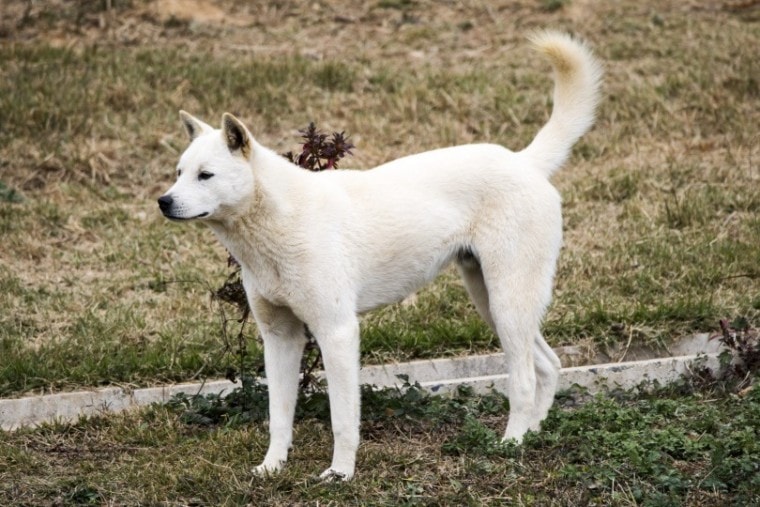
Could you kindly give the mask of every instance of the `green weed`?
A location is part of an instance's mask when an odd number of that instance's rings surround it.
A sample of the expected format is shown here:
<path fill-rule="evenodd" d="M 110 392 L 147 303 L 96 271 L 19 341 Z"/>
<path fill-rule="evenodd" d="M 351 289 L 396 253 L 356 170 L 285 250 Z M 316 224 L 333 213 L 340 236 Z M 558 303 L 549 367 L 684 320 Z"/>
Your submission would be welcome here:
<path fill-rule="evenodd" d="M 18 203 L 23 201 L 23 196 L 14 189 L 9 187 L 0 180 L 0 202 L 14 203 Z"/>
<path fill-rule="evenodd" d="M 362 390 L 364 444 L 360 451 L 357 477 L 347 485 L 324 485 L 310 479 L 330 458 L 329 410 L 323 387 L 299 399 L 294 447 L 287 469 L 277 476 L 263 479 L 250 478 L 250 466 L 263 454 L 266 444 L 266 388 L 246 382 L 226 398 L 177 396 L 167 407 L 155 406 L 135 414 L 90 418 L 71 425 L 55 425 L 0 436 L 0 498 L 5 503 L 22 503 L 32 498 L 50 501 L 63 496 L 73 502 L 153 503 L 170 497 L 186 503 L 232 504 L 266 502 L 289 504 L 329 499 L 334 502 L 413 503 L 472 501 L 477 503 L 496 496 L 504 502 L 520 498 L 561 505 L 634 503 L 648 505 L 677 504 L 752 504 L 758 500 L 760 391 L 733 381 L 728 390 L 715 383 L 696 384 L 689 378 L 666 388 L 648 385 L 639 390 L 609 392 L 592 397 L 577 389 L 561 393 L 540 433 L 529 433 L 522 445 L 503 444 L 498 440 L 509 410 L 503 394 L 476 395 L 464 388 L 450 396 L 432 396 L 407 382 L 402 389 Z"/>

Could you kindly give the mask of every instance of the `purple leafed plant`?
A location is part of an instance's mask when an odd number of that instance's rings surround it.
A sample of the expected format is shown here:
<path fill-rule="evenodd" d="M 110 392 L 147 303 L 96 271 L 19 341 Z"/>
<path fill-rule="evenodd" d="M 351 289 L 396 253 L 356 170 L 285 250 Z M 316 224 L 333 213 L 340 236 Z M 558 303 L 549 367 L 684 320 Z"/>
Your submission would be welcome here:
<path fill-rule="evenodd" d="M 283 156 L 300 167 L 313 171 L 319 171 L 338 168 L 338 162 L 347 155 L 352 155 L 351 151 L 354 147 L 347 137 L 344 132 L 334 132 L 331 137 L 316 128 L 315 122 L 311 122 L 307 128 L 299 131 L 304 142 L 301 153 L 297 155 L 292 152 L 286 152 Z"/>

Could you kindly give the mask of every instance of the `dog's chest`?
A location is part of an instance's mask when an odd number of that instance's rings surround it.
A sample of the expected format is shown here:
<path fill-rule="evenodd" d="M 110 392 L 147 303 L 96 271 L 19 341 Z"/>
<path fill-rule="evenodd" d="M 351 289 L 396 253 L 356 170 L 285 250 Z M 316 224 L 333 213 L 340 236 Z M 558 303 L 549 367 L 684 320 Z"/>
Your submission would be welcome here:
<path fill-rule="evenodd" d="M 294 278 L 288 268 L 294 264 L 289 262 L 287 253 L 273 247 L 267 242 L 244 240 L 223 234 L 217 234 L 222 243 L 241 266 L 242 270 L 244 287 L 250 298 L 251 291 L 276 305 L 287 305 L 295 289 L 290 282 Z"/>
<path fill-rule="evenodd" d="M 242 267 L 244 286 L 247 292 L 253 291 L 276 305 L 289 305 L 296 288 L 292 286 L 293 277 L 288 274 L 288 266 L 270 252 L 241 252 L 239 257 Z"/>
<path fill-rule="evenodd" d="M 262 297 L 271 303 L 280 306 L 289 306 L 289 301 L 292 296 L 293 290 L 283 283 L 282 277 L 279 271 L 276 267 L 264 267 L 260 265 L 256 265 L 249 267 L 249 263 L 243 263 L 241 271 L 244 288 L 249 298 L 254 295 Z"/>

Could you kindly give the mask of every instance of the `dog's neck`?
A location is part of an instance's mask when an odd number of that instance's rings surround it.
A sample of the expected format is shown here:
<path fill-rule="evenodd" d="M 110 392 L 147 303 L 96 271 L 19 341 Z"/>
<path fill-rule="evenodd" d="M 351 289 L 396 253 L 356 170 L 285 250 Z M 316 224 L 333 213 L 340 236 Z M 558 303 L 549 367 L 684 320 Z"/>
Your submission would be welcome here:
<path fill-rule="evenodd" d="M 292 225 L 286 228 L 282 226 L 283 222 L 298 223 L 300 211 L 298 207 L 299 203 L 291 199 L 293 195 L 309 195 L 303 190 L 309 187 L 308 173 L 267 148 L 254 144 L 249 166 L 254 176 L 253 190 L 246 198 L 247 204 L 241 207 L 233 213 L 225 214 L 219 220 L 209 221 L 209 225 L 220 240 L 238 262 L 252 271 L 264 261 L 274 261 L 277 254 L 273 249 L 280 245 L 285 249 L 289 238 L 282 238 L 277 231 L 292 229 Z"/>

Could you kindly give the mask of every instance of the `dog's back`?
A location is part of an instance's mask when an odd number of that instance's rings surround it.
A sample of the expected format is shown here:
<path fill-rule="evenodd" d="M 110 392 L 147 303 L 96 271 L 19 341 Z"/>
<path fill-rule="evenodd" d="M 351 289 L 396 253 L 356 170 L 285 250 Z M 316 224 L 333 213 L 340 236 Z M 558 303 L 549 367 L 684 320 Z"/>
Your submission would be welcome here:
<path fill-rule="evenodd" d="M 542 244 L 549 264 L 554 264 L 561 239 L 560 197 L 547 178 L 564 163 L 574 143 L 593 123 L 595 106 L 598 99 L 601 69 L 585 45 L 564 34 L 543 31 L 532 38 L 535 47 L 549 58 L 555 70 L 554 108 L 550 119 L 527 148 L 516 153 L 494 144 L 473 144 L 439 149 L 399 158 L 368 171 L 339 171 L 312 178 L 333 187 L 328 192 L 346 194 L 332 215 L 337 223 L 345 221 L 343 239 L 353 243 L 345 249 L 363 253 L 351 263 L 357 268 L 358 307 L 362 311 L 400 299 L 430 281 L 441 268 L 463 251 L 478 252 L 483 241 L 491 243 L 504 238 L 530 237 L 533 243 Z"/>

